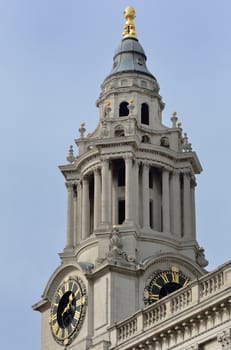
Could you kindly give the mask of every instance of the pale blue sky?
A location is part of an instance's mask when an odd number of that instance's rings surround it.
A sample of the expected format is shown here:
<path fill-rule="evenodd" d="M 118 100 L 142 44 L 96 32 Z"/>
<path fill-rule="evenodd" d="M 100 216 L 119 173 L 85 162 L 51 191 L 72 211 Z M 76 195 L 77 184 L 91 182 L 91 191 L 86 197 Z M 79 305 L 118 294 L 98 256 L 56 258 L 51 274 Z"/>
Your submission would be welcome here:
<path fill-rule="evenodd" d="M 134 0 L 129 2 L 122 0 L 0 0 L 0 116 L 1 126 L 0 149 L 1 165 L 0 198 L 2 251 L 0 257 L 2 270 L 0 309 L 1 349 L 40 350 L 40 314 L 31 310 L 31 305 L 39 300 L 49 276 L 59 264 L 58 252 L 62 252 L 65 242 L 66 208 L 66 196 L 64 180 L 57 166 L 64 163 L 69 146 L 78 135 L 79 124 L 84 120 L 87 124 L 87 130 L 92 131 L 98 123 L 98 113 L 95 102 L 99 95 L 101 83 L 111 69 L 113 53 L 120 41 L 124 22 L 122 12 L 127 5 L 134 5 L 137 14 L 136 25 L 139 40 L 148 56 L 147 66 L 156 77 L 160 85 L 160 92 L 166 105 L 163 118 L 165 124 L 170 125 L 171 113 L 176 110 L 204 169 L 203 173 L 197 177 L 197 235 L 199 243 L 204 246 L 210 270 L 230 259 L 230 230 L 231 206 L 230 202 L 231 146 L 230 84 L 231 78 L 231 4 L 230 0 Z"/>

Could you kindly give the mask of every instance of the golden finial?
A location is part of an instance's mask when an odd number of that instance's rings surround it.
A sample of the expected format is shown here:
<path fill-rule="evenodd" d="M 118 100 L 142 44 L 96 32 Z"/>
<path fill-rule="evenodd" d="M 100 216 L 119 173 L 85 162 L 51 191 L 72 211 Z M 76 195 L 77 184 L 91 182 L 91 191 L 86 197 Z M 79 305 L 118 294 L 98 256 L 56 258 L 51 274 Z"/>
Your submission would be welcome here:
<path fill-rule="evenodd" d="M 126 22 L 124 26 L 124 30 L 122 34 L 123 38 L 137 38 L 134 22 L 133 21 L 136 16 L 135 15 L 135 9 L 131 6 L 129 6 L 125 8 L 124 12 L 124 16 L 126 20 Z"/>
<path fill-rule="evenodd" d="M 134 103 L 134 99 L 132 97 L 129 101 L 130 104 L 133 104 Z"/>
<path fill-rule="evenodd" d="M 177 114 L 176 110 L 175 112 L 172 113 L 173 116 L 176 116 Z"/>
<path fill-rule="evenodd" d="M 79 125 L 82 127 L 85 127 L 85 122 L 83 122 Z"/>

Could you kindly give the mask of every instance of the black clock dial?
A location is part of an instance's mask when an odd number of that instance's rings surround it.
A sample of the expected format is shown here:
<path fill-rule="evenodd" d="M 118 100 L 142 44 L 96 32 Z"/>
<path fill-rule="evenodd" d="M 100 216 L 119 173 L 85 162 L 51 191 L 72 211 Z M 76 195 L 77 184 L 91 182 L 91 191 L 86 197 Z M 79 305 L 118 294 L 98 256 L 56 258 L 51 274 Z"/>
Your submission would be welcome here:
<path fill-rule="evenodd" d="M 61 299 L 57 310 L 57 317 L 58 323 L 61 328 L 65 328 L 69 326 L 71 323 L 73 319 L 76 309 L 76 299 L 74 293 L 69 291 L 64 294 Z"/>
<path fill-rule="evenodd" d="M 145 304 L 151 304 L 156 301 L 179 289 L 184 286 L 186 286 L 189 282 L 189 280 L 185 275 L 178 271 L 174 271 L 168 270 L 156 274 L 151 280 L 145 289 L 144 294 L 144 300 Z"/>
<path fill-rule="evenodd" d="M 82 319 L 84 315 L 85 299 L 85 289 L 83 285 L 82 281 L 75 279 L 69 279 L 62 284 L 58 289 L 54 297 L 51 307 L 50 322 L 52 334 L 57 342 L 63 345 L 69 343 L 73 339 L 77 332 L 80 328 Z"/>

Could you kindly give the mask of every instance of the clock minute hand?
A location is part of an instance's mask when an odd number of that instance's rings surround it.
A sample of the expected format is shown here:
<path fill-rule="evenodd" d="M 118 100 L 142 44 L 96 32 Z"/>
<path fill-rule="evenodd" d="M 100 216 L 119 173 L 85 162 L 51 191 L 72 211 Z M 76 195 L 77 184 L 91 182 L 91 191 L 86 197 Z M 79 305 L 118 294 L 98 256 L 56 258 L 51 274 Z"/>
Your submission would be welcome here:
<path fill-rule="evenodd" d="M 64 314 L 69 311 L 72 303 L 73 297 L 72 293 L 71 295 L 70 293 L 68 302 L 61 315 L 63 317 Z"/>

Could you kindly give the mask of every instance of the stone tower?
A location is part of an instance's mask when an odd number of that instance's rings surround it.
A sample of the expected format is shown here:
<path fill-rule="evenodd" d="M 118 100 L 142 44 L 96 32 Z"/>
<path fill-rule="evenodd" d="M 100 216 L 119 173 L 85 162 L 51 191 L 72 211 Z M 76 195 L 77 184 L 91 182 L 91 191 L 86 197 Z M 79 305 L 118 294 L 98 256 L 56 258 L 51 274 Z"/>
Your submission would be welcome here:
<path fill-rule="evenodd" d="M 102 83 L 100 96 L 97 101 L 99 112 L 99 124 L 91 134 L 85 135 L 85 124 L 80 124 L 80 136 L 75 142 L 78 147 L 78 153 L 76 157 L 71 146 L 67 159 L 68 164 L 59 167 L 66 181 L 67 195 L 67 233 L 66 246 L 60 255 L 61 264 L 51 277 L 44 291 L 41 301 L 34 305 L 34 309 L 42 313 L 42 349 L 84 349 L 89 348 L 108 349 L 111 341 L 108 330 L 110 327 L 148 305 L 156 302 L 205 274 L 204 268 L 207 264 L 203 249 L 197 243 L 196 236 L 194 191 L 196 184 L 195 176 L 202 170 L 199 160 L 188 141 L 186 134 L 182 135 L 182 130 L 175 112 L 171 118 L 171 126 L 165 126 L 162 122 L 163 101 L 159 93 L 159 85 L 156 79 L 146 66 L 146 55 L 138 40 L 134 23 L 135 13 L 133 7 L 127 7 L 124 12 L 126 21 L 122 40 L 114 54 L 112 70 Z"/>

